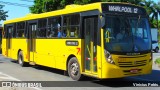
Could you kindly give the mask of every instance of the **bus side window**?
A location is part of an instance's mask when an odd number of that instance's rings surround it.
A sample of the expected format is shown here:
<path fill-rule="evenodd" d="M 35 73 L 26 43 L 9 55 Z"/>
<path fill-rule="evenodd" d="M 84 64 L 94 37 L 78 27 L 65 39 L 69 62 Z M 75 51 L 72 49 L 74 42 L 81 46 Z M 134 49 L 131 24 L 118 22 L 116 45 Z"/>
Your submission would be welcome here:
<path fill-rule="evenodd" d="M 48 19 L 48 25 L 47 32 L 47 36 L 48 38 L 57 37 L 58 33 L 58 28 L 61 28 L 61 17 L 52 17 Z M 59 26 L 58 27 L 58 25 L 59 25 Z"/>
<path fill-rule="evenodd" d="M 47 19 L 42 19 L 38 20 L 38 31 L 37 29 L 38 33 L 37 31 L 37 37 L 40 37 L 45 38 L 46 37 L 47 25 Z"/>
<path fill-rule="evenodd" d="M 15 38 L 16 38 L 16 31 L 17 33 L 16 27 L 16 23 L 15 23 L 13 28 L 12 37 Z"/>
<path fill-rule="evenodd" d="M 25 24 L 25 22 L 20 22 L 18 23 L 17 24 L 17 35 L 15 36 L 20 37 L 18 38 L 24 37 Z"/>
<path fill-rule="evenodd" d="M 79 31 L 80 23 L 80 15 L 78 14 L 71 14 L 73 15 L 68 15 L 64 16 L 63 25 L 63 31 L 64 29 L 66 33 L 66 37 L 78 38 L 79 36 L 80 29 Z"/>
<path fill-rule="evenodd" d="M 3 38 L 6 38 L 6 34 L 7 36 L 6 32 L 7 30 L 6 29 L 6 25 L 4 25 L 3 33 L 2 34 Z"/>

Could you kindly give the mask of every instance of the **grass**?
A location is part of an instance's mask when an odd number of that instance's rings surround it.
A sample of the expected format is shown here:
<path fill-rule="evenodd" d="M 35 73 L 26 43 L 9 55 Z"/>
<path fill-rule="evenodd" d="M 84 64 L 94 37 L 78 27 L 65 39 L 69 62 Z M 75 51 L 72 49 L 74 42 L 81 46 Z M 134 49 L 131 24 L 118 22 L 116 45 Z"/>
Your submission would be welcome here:
<path fill-rule="evenodd" d="M 160 58 L 157 58 L 155 61 L 156 64 L 160 64 Z"/>

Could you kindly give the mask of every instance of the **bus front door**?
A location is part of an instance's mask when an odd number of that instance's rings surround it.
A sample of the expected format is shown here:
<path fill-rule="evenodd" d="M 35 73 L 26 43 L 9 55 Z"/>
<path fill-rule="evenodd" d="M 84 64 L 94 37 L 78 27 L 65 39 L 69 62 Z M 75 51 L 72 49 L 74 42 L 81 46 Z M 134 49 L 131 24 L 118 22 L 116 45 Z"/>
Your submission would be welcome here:
<path fill-rule="evenodd" d="M 85 63 L 84 61 L 85 65 L 85 70 L 86 74 L 87 72 L 91 74 L 97 74 L 97 38 L 98 22 L 98 16 L 93 16 L 89 17 L 84 17 L 83 22 L 84 26 L 83 24 L 84 34 L 85 32 L 84 37 L 84 51 L 85 51 L 84 55 L 85 59 L 84 57 Z"/>
<path fill-rule="evenodd" d="M 29 23 L 28 26 L 28 60 L 30 63 L 31 64 L 35 64 L 34 58 L 35 48 L 35 40 L 37 27 L 37 23 Z"/>
<path fill-rule="evenodd" d="M 11 57 L 11 44 L 12 40 L 11 39 L 12 37 L 13 25 L 10 25 L 6 27 L 7 31 L 5 32 L 7 33 L 6 38 L 7 36 L 6 43 L 6 55 L 7 57 Z"/>

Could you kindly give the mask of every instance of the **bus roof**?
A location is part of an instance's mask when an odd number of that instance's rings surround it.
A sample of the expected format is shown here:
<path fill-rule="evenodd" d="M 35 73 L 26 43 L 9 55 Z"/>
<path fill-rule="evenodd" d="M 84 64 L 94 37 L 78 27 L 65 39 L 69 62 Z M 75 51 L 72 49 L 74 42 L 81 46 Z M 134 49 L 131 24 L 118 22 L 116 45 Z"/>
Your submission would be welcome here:
<path fill-rule="evenodd" d="M 27 15 L 23 17 L 17 18 L 10 20 L 5 21 L 4 24 L 8 24 L 18 22 L 30 20 L 33 20 L 43 18 L 54 16 L 58 16 L 68 14 L 79 12 L 87 11 L 90 10 L 94 10 L 99 9 L 101 12 L 101 5 L 102 3 L 111 4 L 123 4 L 132 5 L 136 6 L 136 5 L 128 3 L 124 3 L 118 2 L 114 3 L 116 2 L 96 2 L 98 3 L 94 3 L 83 5 L 73 5 L 75 4 L 71 5 L 68 5 L 63 9 L 53 11 L 39 14 L 27 14 Z"/>

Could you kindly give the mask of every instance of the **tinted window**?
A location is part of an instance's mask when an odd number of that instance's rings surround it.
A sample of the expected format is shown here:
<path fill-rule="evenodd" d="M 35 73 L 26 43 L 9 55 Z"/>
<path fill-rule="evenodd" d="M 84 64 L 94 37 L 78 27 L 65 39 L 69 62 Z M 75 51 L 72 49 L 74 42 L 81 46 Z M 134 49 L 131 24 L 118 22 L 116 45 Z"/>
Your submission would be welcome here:
<path fill-rule="evenodd" d="M 14 27 L 12 34 L 12 37 L 15 38 L 16 36 L 17 31 L 16 28 L 16 24 L 15 22 Z"/>
<path fill-rule="evenodd" d="M 48 26 L 47 33 L 47 37 L 51 38 L 52 37 L 57 37 L 58 33 L 58 28 L 61 29 L 61 17 L 51 17 L 53 18 L 49 18 L 48 21 Z"/>
<path fill-rule="evenodd" d="M 80 29 L 79 27 L 80 23 L 80 15 L 78 14 L 72 14 L 74 15 L 70 15 L 64 16 L 63 25 L 63 32 L 66 36 L 67 37 L 73 37 L 78 38 L 79 37 Z"/>
<path fill-rule="evenodd" d="M 25 22 L 21 22 L 17 23 L 17 32 L 16 36 L 19 37 L 24 37 L 25 26 Z"/>
<path fill-rule="evenodd" d="M 4 25 L 3 36 L 5 39 L 7 36 L 7 29 L 6 25 Z"/>
<path fill-rule="evenodd" d="M 46 28 L 47 24 L 47 19 L 42 19 L 38 20 L 38 30 L 37 35 L 38 33 L 37 37 L 46 37 L 46 32 L 47 26 Z"/>

